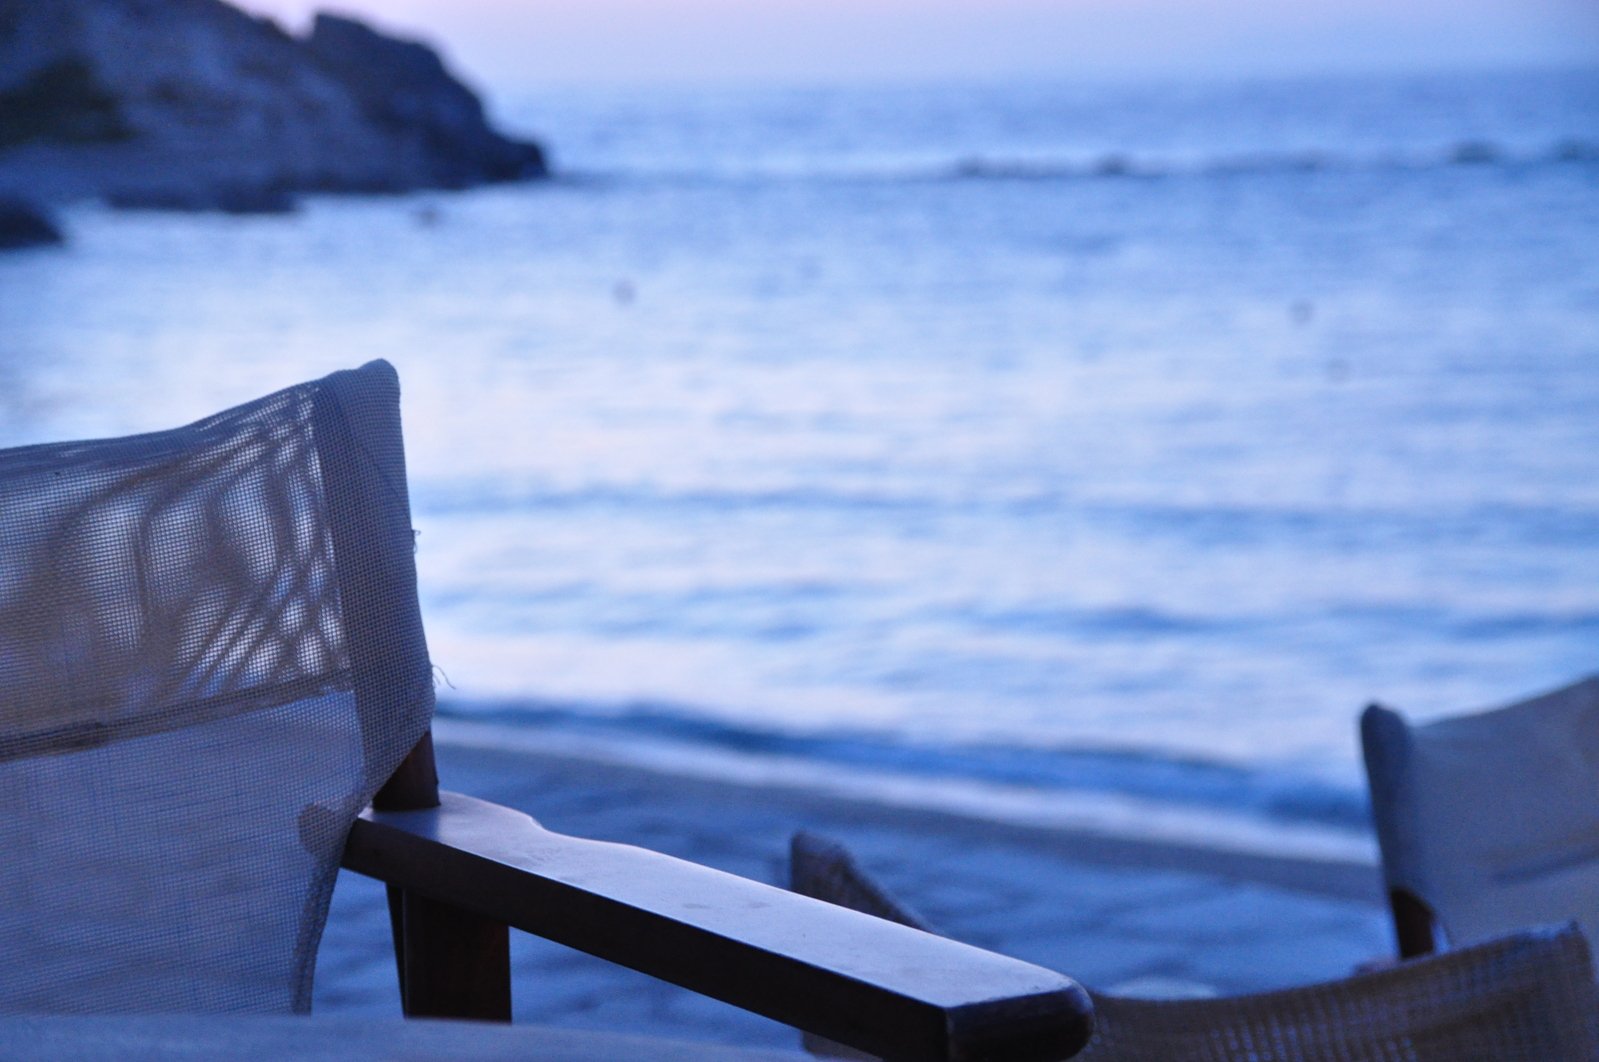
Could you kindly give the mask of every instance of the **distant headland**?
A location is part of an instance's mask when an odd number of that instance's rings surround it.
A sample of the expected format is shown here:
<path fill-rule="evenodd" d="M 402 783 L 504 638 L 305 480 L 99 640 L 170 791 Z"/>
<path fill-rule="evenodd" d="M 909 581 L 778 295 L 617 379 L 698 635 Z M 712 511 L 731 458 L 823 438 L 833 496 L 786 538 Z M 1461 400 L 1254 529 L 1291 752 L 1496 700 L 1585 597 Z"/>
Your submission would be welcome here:
<path fill-rule="evenodd" d="M 423 43 L 388 36 L 352 18 L 319 13 L 303 38 L 217 0 L 0 0 L 0 196 L 40 205 L 96 197 L 122 207 L 265 212 L 292 210 L 297 194 L 309 192 L 400 192 L 539 178 L 547 173 L 541 146 L 504 135 L 489 126 L 481 100 L 447 69 L 437 52 Z"/>

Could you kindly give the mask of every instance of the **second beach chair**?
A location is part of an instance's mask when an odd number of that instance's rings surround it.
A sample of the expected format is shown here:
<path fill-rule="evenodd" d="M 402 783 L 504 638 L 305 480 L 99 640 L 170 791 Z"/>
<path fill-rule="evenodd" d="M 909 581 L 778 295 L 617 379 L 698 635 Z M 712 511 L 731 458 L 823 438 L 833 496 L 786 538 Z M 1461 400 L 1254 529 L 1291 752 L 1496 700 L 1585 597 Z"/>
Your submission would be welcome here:
<path fill-rule="evenodd" d="M 1599 677 L 1594 677 L 1499 709 L 1415 724 L 1389 708 L 1372 704 L 1361 717 L 1361 734 L 1374 818 L 1401 957 L 1425 954 L 1442 942 L 1456 947 L 1529 925 L 1576 920 L 1590 936 L 1599 929 Z"/>
<path fill-rule="evenodd" d="M 1078 1059 L 1084 1062 L 1239 1062 L 1340 1062 L 1402 1060 L 1413 1062 L 1589 1062 L 1599 1059 L 1599 1000 L 1586 941 L 1575 925 L 1530 930 L 1385 969 L 1303 987 L 1223 998 L 1157 1000 L 1093 993 L 1096 1030 Z M 924 921 L 861 868 L 849 852 L 832 840 L 801 832 L 791 844 L 791 889 L 907 925 L 926 926 Z M 813 1053 L 833 1057 L 862 1057 L 812 1035 L 804 1040 Z"/>

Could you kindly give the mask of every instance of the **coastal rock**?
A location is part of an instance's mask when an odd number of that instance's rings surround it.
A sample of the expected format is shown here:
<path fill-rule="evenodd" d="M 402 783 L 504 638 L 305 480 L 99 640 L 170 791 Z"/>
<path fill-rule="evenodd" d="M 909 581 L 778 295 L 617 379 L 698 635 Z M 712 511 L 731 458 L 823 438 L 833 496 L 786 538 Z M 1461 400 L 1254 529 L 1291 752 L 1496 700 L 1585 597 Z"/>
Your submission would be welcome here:
<path fill-rule="evenodd" d="M 388 37 L 353 19 L 322 13 L 317 15 L 305 47 L 346 87 L 372 121 L 402 137 L 414 138 L 434 168 L 434 180 L 443 185 L 526 178 L 546 173 L 544 155 L 536 144 L 509 140 L 489 129 L 480 98 L 449 74 L 437 53 L 420 43 Z"/>
<path fill-rule="evenodd" d="M 145 188 L 125 187 L 112 190 L 105 195 L 106 203 L 114 208 L 126 210 L 148 210 L 186 212 L 218 212 L 237 215 L 260 214 L 285 214 L 294 212 L 299 204 L 287 189 L 273 185 L 258 186 L 221 184 L 213 187 L 183 187 L 171 185 Z"/>
<path fill-rule="evenodd" d="M 59 244 L 63 242 L 62 234 L 44 213 L 30 204 L 20 200 L 0 197 L 0 250 Z"/>
<path fill-rule="evenodd" d="M 450 73 L 437 53 L 422 43 L 391 38 L 349 18 L 321 15 L 303 40 L 218 0 L 0 0 L 0 191 L 49 199 L 101 196 L 119 203 L 192 209 L 282 210 L 302 191 L 408 191 L 538 177 L 546 172 L 539 146 L 504 136 L 489 125 L 479 98 Z"/>

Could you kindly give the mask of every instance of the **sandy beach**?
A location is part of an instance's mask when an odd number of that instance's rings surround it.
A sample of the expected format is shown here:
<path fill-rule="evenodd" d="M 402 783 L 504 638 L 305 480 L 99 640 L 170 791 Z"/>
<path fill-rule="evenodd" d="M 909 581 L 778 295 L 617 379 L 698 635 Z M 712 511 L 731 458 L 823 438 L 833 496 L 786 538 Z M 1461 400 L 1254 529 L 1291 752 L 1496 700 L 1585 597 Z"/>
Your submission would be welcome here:
<path fill-rule="evenodd" d="M 1135 996 L 1211 990 L 1231 994 L 1337 977 L 1390 947 L 1375 869 L 1370 863 L 1273 856 L 1190 843 L 982 821 L 942 811 L 876 803 L 782 785 L 737 785 L 575 755 L 489 748 L 443 739 L 438 750 L 443 785 L 528 811 L 549 828 L 570 834 L 645 846 L 763 881 L 784 882 L 788 839 L 799 828 L 841 839 L 897 894 L 951 936 L 1069 973 L 1091 987 Z M 775 1048 L 796 1047 L 793 1030 L 561 947 L 518 934 L 512 936 L 516 1021 Z M 341 876 L 319 959 L 314 1006 L 324 1014 L 391 1014 L 398 1011 L 382 888 L 347 872 Z"/>

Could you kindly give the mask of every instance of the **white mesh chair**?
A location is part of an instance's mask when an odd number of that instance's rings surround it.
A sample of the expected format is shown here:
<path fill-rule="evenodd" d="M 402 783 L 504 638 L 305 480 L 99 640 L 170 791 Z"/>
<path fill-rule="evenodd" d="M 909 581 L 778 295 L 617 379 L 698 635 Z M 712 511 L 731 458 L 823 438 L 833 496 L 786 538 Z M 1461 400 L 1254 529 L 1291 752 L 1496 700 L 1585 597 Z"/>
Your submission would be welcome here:
<path fill-rule="evenodd" d="M 406 1014 L 509 1019 L 508 925 L 517 926 L 786 1022 L 882 1053 L 911 1058 L 1068 1056 L 1087 1037 L 1091 1010 L 1079 986 L 1049 971 L 898 927 L 644 850 L 553 835 L 524 814 L 437 790 L 431 749 L 432 675 L 419 612 L 395 373 L 381 361 L 266 397 L 177 430 L 125 438 L 0 450 L 0 1013 L 297 1012 L 309 1009 L 315 954 L 339 865 L 388 881 L 401 995 Z"/>
<path fill-rule="evenodd" d="M 1096 1028 L 1079 1062 L 1323 1062 L 1590 1062 L 1599 1057 L 1599 1003 L 1586 940 L 1575 926 L 1531 930 L 1350 978 L 1278 991 L 1222 998 L 1147 1000 L 1092 993 Z M 908 925 L 926 924 L 863 871 L 838 843 L 804 833 L 795 836 L 791 850 L 791 886 L 795 891 Z M 861 1057 L 814 1035 L 804 1040 L 813 1053 L 837 1057 Z"/>
<path fill-rule="evenodd" d="M 1439 932 L 1453 947 L 1528 925 L 1575 920 L 1591 935 L 1599 928 L 1599 676 L 1556 691 L 1495 710 L 1414 725 L 1390 709 L 1374 704 L 1362 714 L 1361 733 L 1374 816 L 1401 956 L 1431 952 Z"/>

